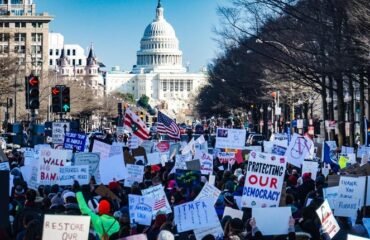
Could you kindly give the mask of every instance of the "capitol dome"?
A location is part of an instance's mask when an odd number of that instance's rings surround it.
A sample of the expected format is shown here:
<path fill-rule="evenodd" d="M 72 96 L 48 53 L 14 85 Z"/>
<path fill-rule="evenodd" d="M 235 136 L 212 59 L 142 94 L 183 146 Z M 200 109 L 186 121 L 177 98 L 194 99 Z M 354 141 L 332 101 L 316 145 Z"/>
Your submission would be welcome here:
<path fill-rule="evenodd" d="M 132 72 L 136 73 L 165 72 L 185 72 L 185 69 L 182 65 L 182 52 L 179 48 L 179 43 L 175 31 L 172 26 L 168 23 L 164 17 L 164 10 L 159 0 L 156 10 L 156 17 L 145 29 L 143 36 L 140 43 L 140 49 L 137 53 L 137 63 L 134 67 Z"/>

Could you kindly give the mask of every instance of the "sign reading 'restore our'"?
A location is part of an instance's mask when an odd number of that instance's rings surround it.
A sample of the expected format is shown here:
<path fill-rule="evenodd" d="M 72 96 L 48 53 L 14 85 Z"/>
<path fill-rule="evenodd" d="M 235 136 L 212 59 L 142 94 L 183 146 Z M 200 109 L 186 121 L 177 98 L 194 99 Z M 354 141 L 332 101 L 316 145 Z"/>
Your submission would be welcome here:
<path fill-rule="evenodd" d="M 279 205 L 286 167 L 286 160 L 284 156 L 280 156 L 253 151 L 250 154 L 248 163 L 244 189 L 243 188 L 242 205 L 244 207 L 277 207 Z"/>

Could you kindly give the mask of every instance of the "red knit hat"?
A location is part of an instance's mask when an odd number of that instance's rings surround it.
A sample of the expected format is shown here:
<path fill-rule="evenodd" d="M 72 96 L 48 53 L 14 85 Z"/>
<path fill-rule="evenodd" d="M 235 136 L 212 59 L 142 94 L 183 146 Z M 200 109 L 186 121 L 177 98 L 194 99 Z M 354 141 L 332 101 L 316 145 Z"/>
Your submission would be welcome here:
<path fill-rule="evenodd" d="M 101 215 L 105 214 L 108 215 L 109 215 L 111 210 L 111 206 L 109 202 L 110 201 L 105 200 L 101 200 L 99 203 L 98 209 L 98 213 Z"/>
<path fill-rule="evenodd" d="M 118 188 L 119 188 L 119 183 L 115 181 L 113 181 L 109 183 L 108 187 L 110 190 L 114 190 Z"/>

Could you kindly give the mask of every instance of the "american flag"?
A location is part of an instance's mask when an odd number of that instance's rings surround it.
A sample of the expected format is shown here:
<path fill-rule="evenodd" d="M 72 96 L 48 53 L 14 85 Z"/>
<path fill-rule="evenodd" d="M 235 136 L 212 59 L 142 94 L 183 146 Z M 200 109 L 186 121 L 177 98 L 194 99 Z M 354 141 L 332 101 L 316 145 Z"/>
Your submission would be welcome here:
<path fill-rule="evenodd" d="M 160 134 L 166 134 L 171 138 L 176 139 L 180 139 L 180 130 L 176 123 L 170 118 L 161 112 L 159 110 L 158 115 L 158 119 L 157 132 Z"/>
<path fill-rule="evenodd" d="M 166 207 L 166 199 L 164 195 L 162 198 L 163 199 L 157 200 L 155 201 L 154 208 L 155 211 L 159 210 L 165 207 Z"/>

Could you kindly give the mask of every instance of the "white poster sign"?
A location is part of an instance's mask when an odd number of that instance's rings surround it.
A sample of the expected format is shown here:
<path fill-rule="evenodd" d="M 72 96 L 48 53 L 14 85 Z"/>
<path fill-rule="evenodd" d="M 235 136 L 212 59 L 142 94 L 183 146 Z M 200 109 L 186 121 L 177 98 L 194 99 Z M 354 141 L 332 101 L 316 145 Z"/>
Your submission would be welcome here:
<path fill-rule="evenodd" d="M 205 200 L 188 202 L 174 207 L 174 220 L 177 227 L 178 232 L 183 232 L 196 229 L 203 228 L 207 228 L 216 226 L 219 222 L 217 216 L 217 214 L 212 201 L 203 199 Z"/>
<path fill-rule="evenodd" d="M 127 164 L 126 168 L 127 172 L 127 176 L 125 176 L 124 186 L 127 187 L 131 187 L 134 182 L 136 182 L 141 183 L 143 180 L 144 170 L 144 166 L 139 165 Z"/>
<path fill-rule="evenodd" d="M 289 222 L 290 217 L 292 213 L 290 207 L 278 207 L 274 208 L 252 208 L 252 215 L 255 219 L 259 229 L 264 235 L 279 235 L 288 234 Z"/>
<path fill-rule="evenodd" d="M 43 239 L 68 239 L 83 240 L 87 240 L 89 235 L 90 220 L 90 216 L 84 216 L 62 215 L 50 215 L 46 214 L 44 217 L 43 230 L 43 236 L 42 234 Z"/>
<path fill-rule="evenodd" d="M 97 183 L 99 184 L 101 183 L 99 167 L 100 161 L 100 157 L 99 153 L 84 152 L 82 153 L 75 153 L 74 158 L 74 165 L 78 166 L 81 165 L 85 165 L 89 166 L 89 175 L 94 177 Z"/>
<path fill-rule="evenodd" d="M 236 129 L 218 128 L 217 131 L 215 148 L 225 148 L 238 149 L 242 149 L 245 147 L 246 137 L 246 130 L 244 129 Z"/>
<path fill-rule="evenodd" d="M 147 196 L 142 196 L 129 194 L 129 206 L 130 222 L 131 224 L 135 223 L 140 224 L 147 226 L 150 226 L 153 218 L 154 199 Z"/>
<path fill-rule="evenodd" d="M 53 144 L 64 144 L 65 134 L 65 133 L 70 131 L 70 123 L 68 122 L 53 122 L 52 125 L 52 140 Z"/>
<path fill-rule="evenodd" d="M 206 236 L 210 234 L 214 236 L 216 240 L 225 239 L 223 238 L 224 234 L 224 230 L 222 229 L 221 224 L 217 224 L 217 226 L 209 228 L 202 228 L 196 229 L 195 228 L 194 233 L 196 240 L 201 240 Z"/>
<path fill-rule="evenodd" d="M 201 191 L 195 199 L 196 200 L 201 200 L 206 198 L 207 199 L 213 199 L 213 203 L 215 204 L 221 192 L 218 188 L 213 185 L 209 184 L 211 183 L 206 182 L 206 183 L 203 187 Z"/>
<path fill-rule="evenodd" d="M 366 238 L 353 235 L 349 234 L 347 236 L 347 240 L 369 240 L 369 238 Z"/>
<path fill-rule="evenodd" d="M 105 160 L 109 158 L 111 149 L 111 145 L 108 144 L 97 140 L 98 139 L 94 139 L 92 151 L 94 153 L 99 153 L 100 155 L 100 161 Z"/>
<path fill-rule="evenodd" d="M 9 171 L 10 170 L 9 163 L 10 162 L 1 162 L 0 165 L 0 171 Z"/>
<path fill-rule="evenodd" d="M 223 218 L 226 216 L 229 216 L 233 218 L 237 218 L 243 220 L 243 211 L 235 209 L 229 207 L 225 207 L 224 211 Z"/>
<path fill-rule="evenodd" d="M 156 165 L 161 164 L 161 156 L 160 152 L 156 152 L 152 153 L 147 153 L 148 166 L 149 165 Z"/>
<path fill-rule="evenodd" d="M 305 158 L 309 158 L 311 157 L 309 156 L 314 154 L 314 144 L 311 139 L 307 137 L 303 137 L 297 134 L 294 134 L 286 151 L 285 156 L 288 162 L 293 165 L 300 168 L 302 163 Z"/>
<path fill-rule="evenodd" d="M 338 196 L 338 192 L 339 188 L 340 187 L 337 186 L 333 187 L 323 188 L 323 196 L 328 202 L 328 203 L 332 210 L 334 210 L 336 205 L 336 203 Z"/>
<path fill-rule="evenodd" d="M 203 152 L 201 152 L 201 155 L 199 159 L 200 161 L 200 167 L 201 173 L 205 175 L 209 175 L 213 173 L 213 156 L 210 154 Z"/>
<path fill-rule="evenodd" d="M 338 197 L 336 200 L 335 210 L 334 212 L 336 216 L 341 216 L 344 214 L 348 215 L 350 211 L 347 209 L 354 209 L 360 207 L 364 205 L 365 184 L 366 178 L 364 177 L 349 177 L 341 176 L 340 179 L 338 191 Z M 357 210 L 350 216 L 357 216 Z"/>
<path fill-rule="evenodd" d="M 89 182 L 89 177 L 88 166 L 86 165 L 84 166 L 70 166 L 60 167 L 59 172 L 59 185 L 64 186 L 73 185 L 75 179 L 76 180 L 82 185 L 90 183 Z"/>
<path fill-rule="evenodd" d="M 304 160 L 302 166 L 302 176 L 305 173 L 311 173 L 311 179 L 315 181 L 316 179 L 317 174 L 318 170 L 318 162 L 314 161 L 312 161 Z"/>
<path fill-rule="evenodd" d="M 109 184 L 109 182 L 121 180 L 126 178 L 127 176 L 127 171 L 123 158 L 123 151 L 122 147 L 117 147 L 113 156 L 111 151 L 111 155 L 107 158 L 108 159 L 100 160 L 99 169 L 101 181 L 104 184 Z M 114 147 L 112 146 L 112 148 L 116 148 Z"/>
<path fill-rule="evenodd" d="M 142 195 L 145 196 L 147 196 L 153 198 L 155 201 L 153 211 L 153 216 L 155 216 L 156 215 L 158 211 L 163 211 L 167 213 L 165 214 L 168 214 L 172 212 L 171 208 L 165 193 L 162 185 L 156 185 L 158 186 L 154 186 L 147 189 L 143 189 L 142 191 Z"/>
<path fill-rule="evenodd" d="M 322 225 L 322 230 L 328 234 L 330 238 L 332 238 L 339 232 L 340 228 L 332 212 L 327 200 L 325 200 L 325 201 L 316 211 Z"/>
<path fill-rule="evenodd" d="M 283 185 L 286 167 L 286 161 L 285 157 L 258 152 L 251 152 L 249 158 L 247 169 L 247 173 L 244 186 L 242 200 L 242 206 L 251 208 L 258 207 L 275 207 L 279 206 L 280 198 Z"/>

